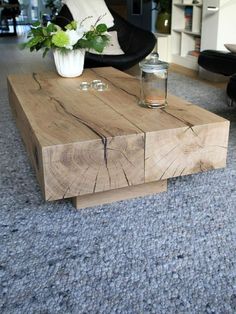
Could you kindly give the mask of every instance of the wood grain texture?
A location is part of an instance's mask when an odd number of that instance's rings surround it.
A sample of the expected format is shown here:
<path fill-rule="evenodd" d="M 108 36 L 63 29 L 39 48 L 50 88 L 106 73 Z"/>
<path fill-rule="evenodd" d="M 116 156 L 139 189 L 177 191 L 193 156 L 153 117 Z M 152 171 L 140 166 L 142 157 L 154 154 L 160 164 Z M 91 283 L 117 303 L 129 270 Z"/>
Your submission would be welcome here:
<path fill-rule="evenodd" d="M 14 86 L 10 92 L 17 94 L 22 105 L 21 109 L 24 113 L 39 143 L 43 161 L 43 170 L 40 176 L 44 178 L 44 195 L 46 200 L 52 200 L 65 198 L 117 188 L 144 183 L 144 135 L 135 125 L 110 107 L 99 95 L 101 93 L 93 91 L 89 93 L 82 92 L 78 88 L 82 79 L 63 79 L 52 73 L 42 74 L 22 75 L 20 81 L 18 76 L 9 77 L 9 86 Z M 90 81 L 94 79 L 92 71 L 86 79 Z M 13 108 L 20 106 L 16 103 L 11 101 Z M 20 120 L 17 126 L 22 127 Z"/>
<path fill-rule="evenodd" d="M 152 182 L 123 188 L 96 193 L 80 196 L 73 198 L 73 202 L 74 206 L 78 209 L 99 205 L 110 203 L 117 201 L 129 199 L 139 197 L 141 197 L 153 194 L 164 192 L 167 190 L 167 180 L 162 180 L 160 181 Z"/>
<path fill-rule="evenodd" d="M 225 167 L 226 163 L 226 158 L 228 138 L 228 126 L 223 123 L 218 123 L 207 126 L 203 125 L 159 132 L 146 134 L 145 176 L 146 182 L 165 179 L 205 171 Z"/>
<path fill-rule="evenodd" d="M 120 136 L 116 138 L 108 138 L 104 141 L 99 139 L 82 143 L 75 143 L 64 146 L 50 147 L 43 150 L 44 162 L 45 182 L 46 193 L 48 199 L 54 199 L 61 195 L 65 198 L 103 191 L 144 183 L 144 140 L 142 135 L 129 136 Z"/>
<path fill-rule="evenodd" d="M 194 105 L 175 96 L 168 95 L 168 105 L 165 109 L 157 110 L 150 110 L 137 106 L 137 101 L 139 94 L 139 86 L 135 88 L 134 80 L 130 83 L 130 77 L 126 76 L 122 81 L 117 75 L 116 71 L 113 70 L 109 76 L 109 80 L 115 86 L 127 94 L 131 94 L 130 85 L 132 90 L 132 97 L 136 100 L 128 106 L 122 107 L 116 102 L 111 102 L 112 107 L 120 112 L 134 123 L 145 133 L 145 182 L 150 182 L 169 178 L 184 175 L 225 167 L 227 154 L 229 127 L 229 121 L 198 106 Z M 105 80 L 105 73 L 106 69 L 95 69 L 93 70 Z"/>
<path fill-rule="evenodd" d="M 86 69 L 81 77 L 71 79 L 59 77 L 56 73 L 39 73 L 15 75 L 11 75 L 8 79 L 10 102 L 19 128 L 34 166 L 46 200 L 52 200 L 80 196 L 138 185 L 153 181 L 217 168 L 225 166 L 227 152 L 229 125 L 228 121 L 199 107 L 173 96 L 168 96 L 168 105 L 166 109 L 153 110 L 139 106 L 140 85 L 138 79 L 112 68 L 97 68 L 95 69 Z M 79 90 L 79 84 L 83 81 L 90 81 L 100 78 L 108 84 L 108 90 L 101 92 L 90 90 L 86 92 Z"/>
<path fill-rule="evenodd" d="M 42 153 L 41 146 L 37 138 L 37 137 L 32 129 L 31 125 L 26 116 L 25 112 L 22 108 L 21 104 L 14 92 L 10 84 L 8 84 L 9 94 L 9 102 L 10 102 L 13 115 L 16 121 L 17 126 L 20 131 L 24 144 L 32 165 L 35 170 L 37 178 L 42 188 L 43 195 L 45 199 L 45 190 L 44 177 L 43 168 Z"/>

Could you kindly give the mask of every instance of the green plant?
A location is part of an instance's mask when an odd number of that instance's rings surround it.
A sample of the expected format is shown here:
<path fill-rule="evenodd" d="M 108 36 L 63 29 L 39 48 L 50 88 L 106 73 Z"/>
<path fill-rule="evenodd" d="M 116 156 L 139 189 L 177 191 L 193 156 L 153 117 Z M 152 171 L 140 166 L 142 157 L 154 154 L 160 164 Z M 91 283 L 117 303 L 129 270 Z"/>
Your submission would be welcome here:
<path fill-rule="evenodd" d="M 91 26 L 90 30 L 86 31 L 83 26 L 83 23 L 78 24 L 75 20 L 66 25 L 65 29 L 63 29 L 59 26 L 53 23 L 49 22 L 47 26 L 43 26 L 41 22 L 36 22 L 32 25 L 27 37 L 28 41 L 22 44 L 20 48 L 29 48 L 31 51 L 43 49 L 43 58 L 50 49 L 59 49 L 60 51 L 65 53 L 71 50 L 76 49 L 84 49 L 88 50 L 92 49 L 102 54 L 103 49 L 107 45 L 109 41 L 109 37 L 107 33 L 107 26 L 104 24 L 98 24 L 99 18 L 95 25 Z"/>

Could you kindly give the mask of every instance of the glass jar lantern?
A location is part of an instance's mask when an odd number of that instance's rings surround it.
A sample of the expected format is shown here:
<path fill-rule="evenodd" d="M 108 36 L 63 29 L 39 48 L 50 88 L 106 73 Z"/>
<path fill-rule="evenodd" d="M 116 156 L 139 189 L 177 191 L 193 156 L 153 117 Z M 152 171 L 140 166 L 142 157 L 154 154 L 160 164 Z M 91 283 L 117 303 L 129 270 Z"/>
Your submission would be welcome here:
<path fill-rule="evenodd" d="M 167 87 L 168 67 L 168 63 L 160 61 L 158 53 L 152 53 L 149 58 L 145 59 L 139 63 L 140 68 L 141 72 L 141 104 L 150 108 L 164 108 L 167 104 Z"/>

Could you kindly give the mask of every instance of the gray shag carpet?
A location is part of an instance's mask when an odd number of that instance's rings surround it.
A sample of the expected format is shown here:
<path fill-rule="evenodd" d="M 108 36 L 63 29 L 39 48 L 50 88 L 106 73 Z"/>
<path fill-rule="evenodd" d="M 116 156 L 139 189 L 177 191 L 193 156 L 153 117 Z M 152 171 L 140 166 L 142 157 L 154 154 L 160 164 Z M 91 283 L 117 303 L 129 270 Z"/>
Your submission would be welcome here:
<path fill-rule="evenodd" d="M 231 123 L 227 168 L 190 176 L 169 180 L 168 192 L 151 196 L 80 210 L 75 210 L 69 201 L 44 203 L 39 187 L 9 109 L 6 82 L 7 73 L 37 70 L 37 65 L 42 69 L 54 69 L 51 59 L 41 60 L 41 56 L 18 51 L 15 46 L 9 43 L 1 49 L 1 55 L 9 56 L 9 62 L 0 63 L 0 249 L 0 314 L 17 314 L 34 313 L 46 314 L 115 313 L 196 314 L 207 313 L 231 314 L 236 313 L 236 140 L 236 110 L 227 108 L 225 91 L 174 73 L 169 74 L 169 91 L 188 100 L 230 119 Z"/>

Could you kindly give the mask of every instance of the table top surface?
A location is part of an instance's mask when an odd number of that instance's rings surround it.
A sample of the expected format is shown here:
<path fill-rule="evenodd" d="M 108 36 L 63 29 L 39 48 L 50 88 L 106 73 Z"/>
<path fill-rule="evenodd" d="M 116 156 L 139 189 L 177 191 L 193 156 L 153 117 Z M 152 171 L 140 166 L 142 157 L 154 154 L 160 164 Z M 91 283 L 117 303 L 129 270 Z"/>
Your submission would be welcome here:
<path fill-rule="evenodd" d="M 52 72 L 44 73 L 23 74 L 11 75 L 8 78 L 9 85 L 11 90 L 18 100 L 19 104 L 22 108 L 39 142 L 42 147 L 79 142 L 98 140 L 121 136 L 127 136 L 136 134 L 163 131 L 167 132 L 171 129 L 186 128 L 191 128 L 198 125 L 204 125 L 225 122 L 226 120 L 206 110 L 174 96 L 168 95 L 168 106 L 164 109 L 151 109 L 143 107 L 138 104 L 140 95 L 140 83 L 139 79 L 110 67 L 107 68 L 85 69 L 82 76 L 75 78 L 63 78 Z M 95 79 L 100 79 L 108 84 L 108 90 L 101 92 L 92 89 L 88 91 L 80 91 L 79 86 L 82 81 L 91 81 Z"/>

